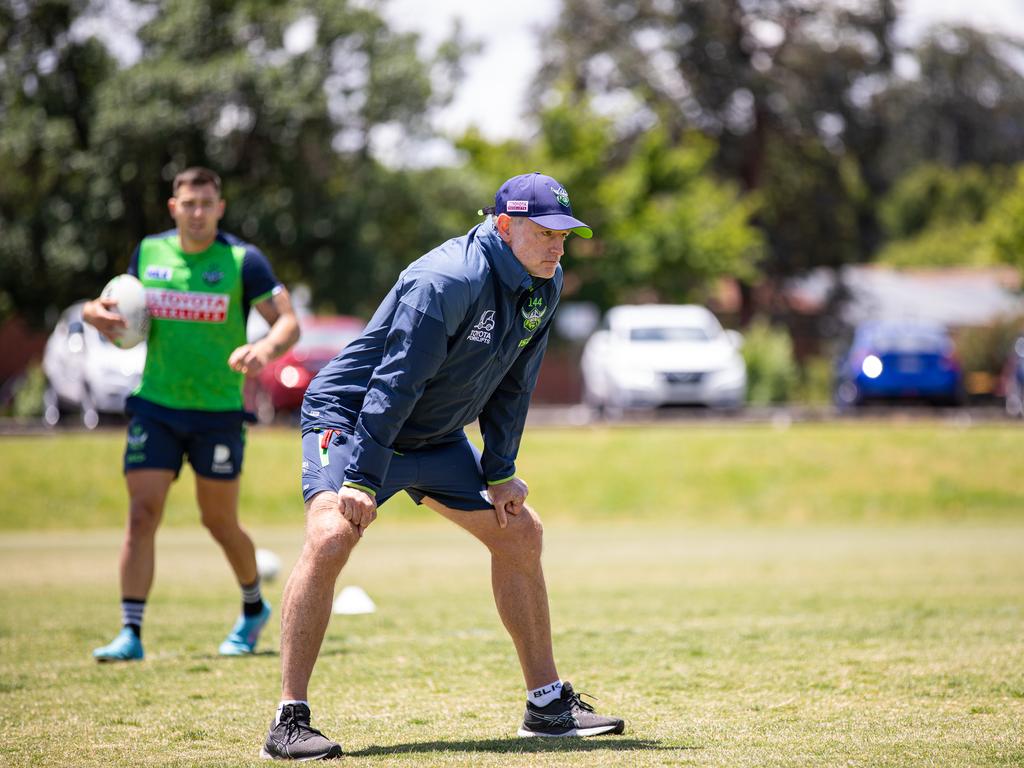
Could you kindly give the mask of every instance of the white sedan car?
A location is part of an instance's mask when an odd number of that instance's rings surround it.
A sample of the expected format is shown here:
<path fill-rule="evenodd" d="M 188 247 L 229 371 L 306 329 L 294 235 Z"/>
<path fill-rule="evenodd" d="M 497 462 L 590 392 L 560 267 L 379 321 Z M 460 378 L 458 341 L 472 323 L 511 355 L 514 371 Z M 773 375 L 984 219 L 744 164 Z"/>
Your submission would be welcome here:
<path fill-rule="evenodd" d="M 44 421 L 51 426 L 56 425 L 65 412 L 80 411 L 83 424 L 90 430 L 98 425 L 101 413 L 124 414 L 125 401 L 141 380 L 146 358 L 146 342 L 129 349 L 121 349 L 105 338 L 92 326 L 82 321 L 83 302 L 78 302 L 64 311 L 46 344 L 42 365 L 47 381 L 47 388 L 44 394 Z"/>
<path fill-rule="evenodd" d="M 747 381 L 745 362 L 741 354 L 742 336 L 737 332 L 724 330 L 715 316 L 704 307 L 693 305 L 625 305 L 609 309 L 601 326 L 586 343 L 581 361 L 585 402 L 595 408 L 612 410 L 675 404 L 695 404 L 718 408 L 738 408 L 745 402 Z"/>

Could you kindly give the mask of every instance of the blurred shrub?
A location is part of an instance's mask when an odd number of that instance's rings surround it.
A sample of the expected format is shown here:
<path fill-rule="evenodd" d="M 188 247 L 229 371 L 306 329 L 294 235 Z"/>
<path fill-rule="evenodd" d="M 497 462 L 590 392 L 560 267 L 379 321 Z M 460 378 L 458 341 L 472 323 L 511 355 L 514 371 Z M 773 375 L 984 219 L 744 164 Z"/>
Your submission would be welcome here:
<path fill-rule="evenodd" d="M 978 372 L 997 375 L 1001 372 L 1016 339 L 1024 330 L 1024 315 L 1004 317 L 985 327 L 964 329 L 958 333 L 956 339 L 957 351 L 963 368 L 966 373 Z"/>
<path fill-rule="evenodd" d="M 877 254 L 875 262 L 897 268 L 952 266 L 989 266 L 998 262 L 997 251 L 993 246 L 989 228 L 983 223 L 954 222 L 949 224 L 937 224 L 911 237 L 889 241 Z"/>
<path fill-rule="evenodd" d="M 1020 181 L 1016 169 L 1003 166 L 984 168 L 972 164 L 955 169 L 935 164 L 924 164 L 902 177 L 879 203 L 879 216 L 889 238 L 874 260 L 897 267 L 973 265 L 979 266 L 995 264 L 1000 258 L 1012 262 L 1005 254 L 1020 243 L 1021 228 L 1017 222 L 1021 210 Z"/>
<path fill-rule="evenodd" d="M 802 403 L 817 405 L 832 403 L 833 367 L 831 360 L 826 357 L 813 357 L 805 360 L 800 370 L 799 381 L 791 400 Z"/>
<path fill-rule="evenodd" d="M 901 178 L 879 204 L 879 215 L 889 236 L 895 239 L 912 237 L 935 225 L 949 226 L 955 223 L 978 223 L 984 220 L 992 207 L 1000 201 L 1008 190 L 1013 187 L 1016 175 L 1013 169 L 998 167 L 984 169 L 976 165 L 969 165 L 956 169 L 934 164 L 923 164 Z"/>
<path fill-rule="evenodd" d="M 999 260 L 1019 267 L 1024 267 L 1024 167 L 1021 167 L 1018 174 L 1016 184 L 1009 192 L 1001 198 L 999 203 L 992 212 L 987 222 L 987 228 L 990 238 L 990 244 Z"/>
<path fill-rule="evenodd" d="M 766 320 L 758 318 L 744 332 L 745 339 L 742 351 L 747 366 L 748 384 L 748 402 L 757 405 L 786 402 L 793 396 L 799 377 L 798 368 L 794 358 L 792 341 L 788 332 L 774 327 Z"/>
<path fill-rule="evenodd" d="M 22 419 L 39 418 L 43 415 L 43 395 L 46 385 L 45 376 L 40 365 L 36 364 L 26 370 L 13 398 L 11 406 L 11 416 Z"/>

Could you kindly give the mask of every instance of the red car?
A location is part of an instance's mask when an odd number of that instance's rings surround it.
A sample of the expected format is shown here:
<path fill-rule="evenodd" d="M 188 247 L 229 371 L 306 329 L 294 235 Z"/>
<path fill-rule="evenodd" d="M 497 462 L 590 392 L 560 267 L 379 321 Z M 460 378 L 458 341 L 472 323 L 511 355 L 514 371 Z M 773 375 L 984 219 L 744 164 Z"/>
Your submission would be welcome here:
<path fill-rule="evenodd" d="M 296 411 L 300 408 L 306 388 L 317 372 L 363 331 L 365 324 L 357 318 L 348 316 L 310 316 L 301 320 L 301 337 L 298 343 L 283 355 L 274 360 L 255 377 L 246 382 L 246 395 L 247 407 L 255 412 L 260 422 L 266 423 L 272 422 L 278 412 Z"/>

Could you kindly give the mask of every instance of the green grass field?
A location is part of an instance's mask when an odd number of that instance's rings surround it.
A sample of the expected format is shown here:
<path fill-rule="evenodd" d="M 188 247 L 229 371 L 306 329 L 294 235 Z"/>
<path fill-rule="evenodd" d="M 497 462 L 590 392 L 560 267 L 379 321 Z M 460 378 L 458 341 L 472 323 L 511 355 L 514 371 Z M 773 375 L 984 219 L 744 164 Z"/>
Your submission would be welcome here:
<path fill-rule="evenodd" d="M 524 442 L 521 470 L 547 523 L 545 555 L 560 670 L 577 688 L 599 696 L 598 709 L 627 717 L 625 736 L 552 743 L 515 739 L 524 694 L 513 651 L 493 608 L 485 553 L 463 533 L 403 500 L 387 504 L 337 585 L 359 584 L 375 599 L 379 610 L 371 616 L 334 616 L 313 682 L 314 723 L 344 743 L 348 764 L 456 766 L 920 766 L 1024 765 L 1024 491 L 1019 480 L 1024 433 L 1010 425 L 965 429 L 941 425 L 842 424 L 793 427 L 672 426 L 532 431 Z M 188 472 L 176 487 L 159 545 L 157 581 L 145 619 L 146 662 L 130 666 L 97 666 L 90 649 L 110 639 L 118 624 L 116 566 L 125 495 L 116 469 L 123 435 L 114 433 L 0 440 L 0 766 L 253 766 L 278 694 L 278 628 L 272 625 L 254 658 L 225 660 L 214 654 L 237 609 L 237 591 L 215 545 L 196 524 Z M 243 512 L 260 544 L 281 553 L 287 571 L 301 546 L 296 437 L 285 430 L 251 433 Z M 283 584 L 276 581 L 267 591 L 276 608 Z"/>

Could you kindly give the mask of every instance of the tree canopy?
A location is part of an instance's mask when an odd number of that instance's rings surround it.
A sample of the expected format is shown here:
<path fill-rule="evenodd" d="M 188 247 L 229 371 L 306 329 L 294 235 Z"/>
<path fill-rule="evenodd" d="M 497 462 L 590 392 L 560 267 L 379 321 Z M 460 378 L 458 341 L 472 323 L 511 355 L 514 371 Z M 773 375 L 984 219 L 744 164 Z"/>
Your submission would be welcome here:
<path fill-rule="evenodd" d="M 532 90 L 536 135 L 521 140 L 489 141 L 472 131 L 455 139 L 462 160 L 452 167 L 421 169 L 385 165 L 379 150 L 394 135 L 431 138 L 431 117 L 448 104 L 472 45 L 458 30 L 432 53 L 422 51 L 416 36 L 391 29 L 377 4 L 351 0 L 149 0 L 136 2 L 138 56 L 118 59 L 89 30 L 104 6 L 88 0 L 0 1 L 0 317 L 17 313 L 40 325 L 74 299 L 95 295 L 107 278 L 123 269 L 137 240 L 172 225 L 165 207 L 173 174 L 189 165 L 208 165 L 223 175 L 228 206 L 224 227 L 264 249 L 284 282 L 309 284 L 316 309 L 364 314 L 373 308 L 403 265 L 479 220 L 475 215 L 507 176 L 536 169 L 554 175 L 569 189 L 576 212 L 596 229 L 594 241 L 571 240 L 565 260 L 567 295 L 607 306 L 627 299 L 700 300 L 717 277 L 735 277 L 747 285 L 878 256 L 897 263 L 977 261 L 981 257 L 1021 263 L 1021 184 L 1014 166 L 1024 158 L 1024 82 L 1019 67 L 1021 43 L 1006 36 L 941 26 L 910 42 L 898 39 L 896 0 L 565 0 L 554 28 L 542 30 L 540 72 Z"/>

